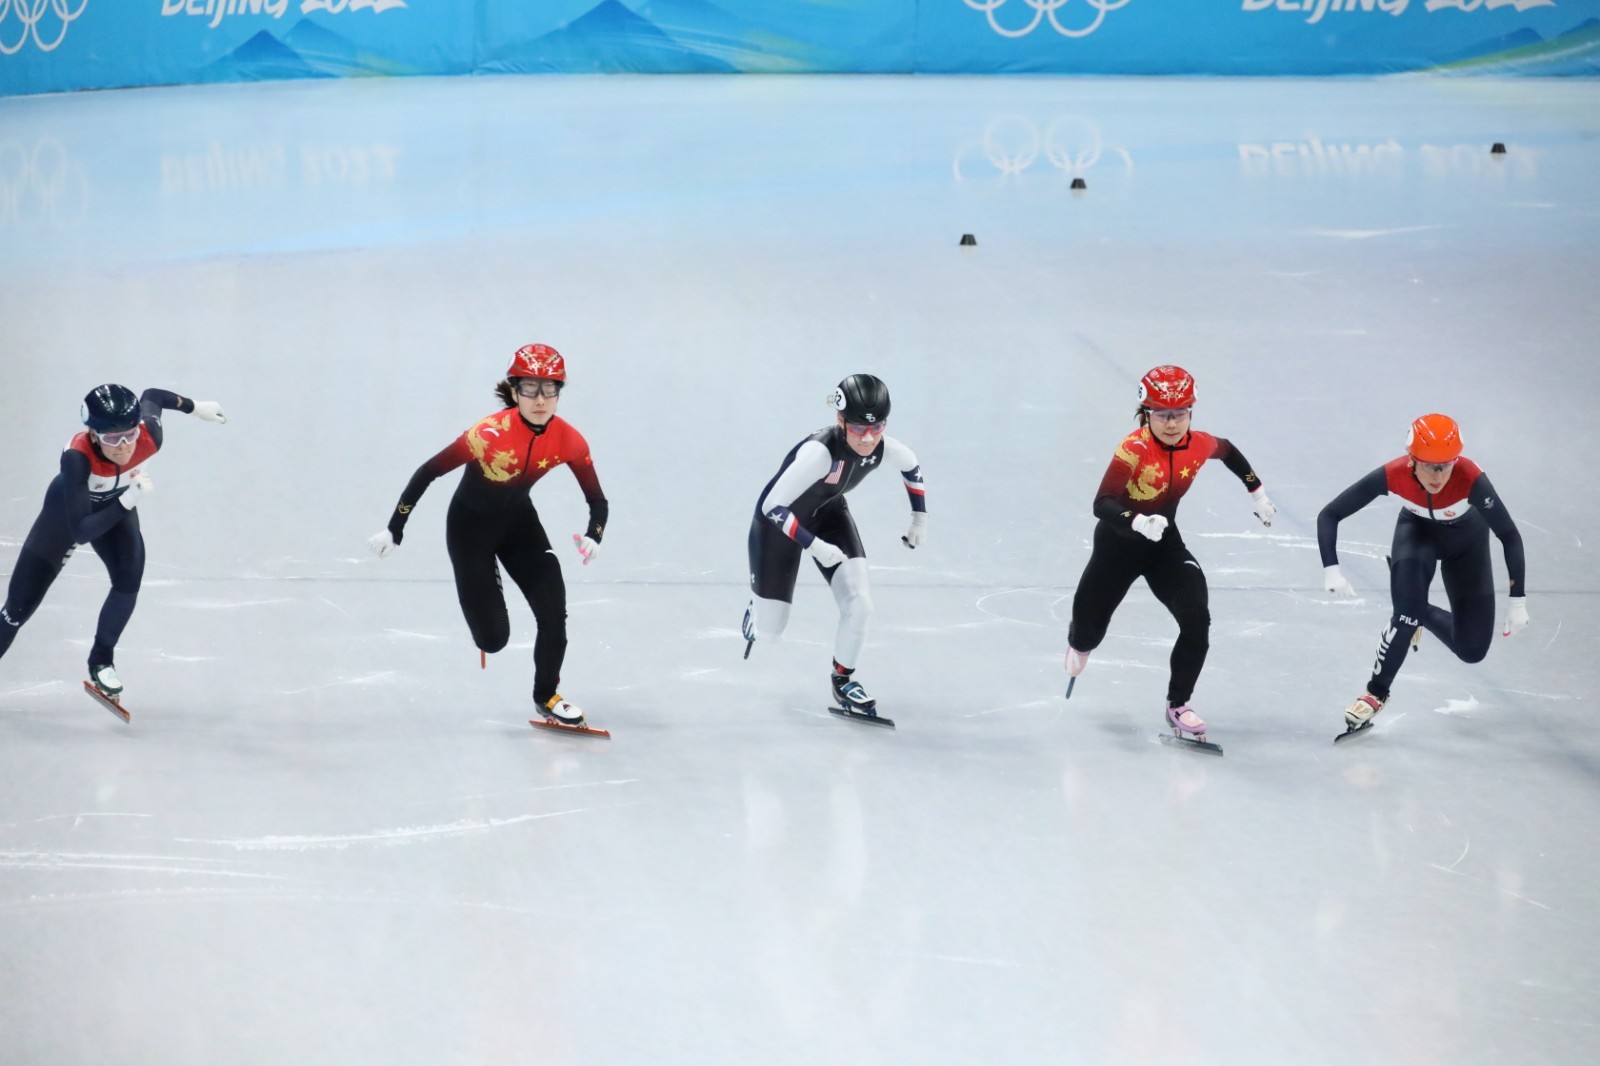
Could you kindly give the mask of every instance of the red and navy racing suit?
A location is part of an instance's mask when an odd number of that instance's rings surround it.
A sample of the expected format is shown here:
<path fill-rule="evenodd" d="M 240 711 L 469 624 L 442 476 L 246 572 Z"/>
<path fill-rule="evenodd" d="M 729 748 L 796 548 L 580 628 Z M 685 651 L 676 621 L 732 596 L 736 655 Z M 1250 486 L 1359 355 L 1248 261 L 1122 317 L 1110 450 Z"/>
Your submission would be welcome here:
<path fill-rule="evenodd" d="M 59 471 L 47 488 L 43 506 L 26 537 L 11 576 L 6 601 L 0 612 L 0 656 L 6 654 L 19 628 L 30 618 L 78 545 L 88 543 L 103 562 L 111 579 L 111 589 L 102 607 L 88 661 L 90 668 L 114 664 L 114 650 L 135 608 L 145 563 L 145 550 L 137 509 L 124 508 L 119 501 L 134 478 L 142 472 L 163 443 L 162 410 L 193 413 L 194 401 L 154 387 L 141 393 L 139 435 L 129 462 L 121 467 L 108 460 L 86 431 L 75 434 L 61 454 Z"/>
<path fill-rule="evenodd" d="M 1092 509 L 1097 518 L 1092 552 L 1075 592 L 1068 641 L 1073 648 L 1086 652 L 1097 648 L 1104 638 L 1112 616 L 1137 578 L 1143 576 L 1152 592 L 1179 624 L 1180 632 L 1171 654 L 1167 700 L 1175 707 L 1188 703 L 1209 650 L 1208 589 L 1204 573 L 1184 543 L 1175 521 L 1178 504 L 1207 460 L 1217 458 L 1252 491 L 1261 485 L 1246 459 L 1228 440 L 1193 430 L 1176 446 L 1165 446 L 1144 426 L 1121 441 L 1099 486 Z M 1161 539 L 1153 542 L 1131 528 L 1136 515 L 1162 515 L 1170 522 Z"/>
<path fill-rule="evenodd" d="M 1419 623 L 1463 661 L 1473 663 L 1485 658 L 1494 632 L 1495 594 L 1487 534 L 1492 530 L 1501 542 L 1513 597 L 1525 592 L 1525 554 L 1519 531 L 1486 475 L 1470 458 L 1459 458 L 1441 491 L 1430 495 L 1415 476 L 1409 456 L 1402 456 L 1372 471 L 1340 494 L 1318 514 L 1318 540 L 1323 566 L 1337 565 L 1336 541 L 1339 523 L 1382 495 L 1393 495 L 1401 503 L 1390 554 L 1390 579 L 1393 615 L 1382 637 L 1367 691 L 1385 701 Z M 1429 604 L 1427 594 L 1436 569 L 1441 572 L 1449 611 Z"/>
<path fill-rule="evenodd" d="M 575 428 L 557 416 L 541 427 L 525 421 L 514 406 L 482 419 L 417 469 L 404 491 L 387 527 L 396 543 L 400 543 L 409 513 L 434 479 L 460 466 L 466 467 L 450 503 L 446 519 L 446 540 L 461 607 L 476 646 L 489 653 L 503 649 L 509 640 L 510 624 L 496 561 L 503 565 L 534 613 L 536 622 L 534 699 L 542 705 L 556 694 L 567 644 L 565 586 L 559 562 L 528 494 L 534 483 L 558 466 L 568 465 L 582 489 L 590 511 L 587 536 L 600 543 L 608 516 L 608 502 L 603 496 L 587 442 Z"/>

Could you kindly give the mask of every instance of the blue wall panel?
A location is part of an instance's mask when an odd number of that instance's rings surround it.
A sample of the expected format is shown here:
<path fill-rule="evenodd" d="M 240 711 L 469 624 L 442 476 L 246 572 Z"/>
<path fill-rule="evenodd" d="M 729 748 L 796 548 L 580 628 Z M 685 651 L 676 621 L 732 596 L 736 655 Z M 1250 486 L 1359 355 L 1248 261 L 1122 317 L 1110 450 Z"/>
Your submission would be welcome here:
<path fill-rule="evenodd" d="M 305 77 L 562 72 L 744 73 L 845 72 L 1164 74 L 1374 74 L 1408 72 L 1600 75 L 1600 0 L 0 0 L 0 93 L 13 94 L 157 84 Z"/>

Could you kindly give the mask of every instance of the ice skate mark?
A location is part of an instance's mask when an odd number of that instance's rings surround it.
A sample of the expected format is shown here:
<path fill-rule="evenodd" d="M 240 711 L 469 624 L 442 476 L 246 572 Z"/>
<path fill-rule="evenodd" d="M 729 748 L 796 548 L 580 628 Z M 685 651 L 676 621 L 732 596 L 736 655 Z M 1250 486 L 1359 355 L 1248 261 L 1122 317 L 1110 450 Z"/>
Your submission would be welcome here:
<path fill-rule="evenodd" d="M 110 870 L 164 874 L 183 874 L 251 880 L 284 881 L 303 880 L 284 876 L 221 868 L 216 865 L 230 861 L 203 858 L 181 859 L 173 856 L 101 854 L 88 853 L 16 852 L 0 852 L 0 868 L 51 870 Z"/>
<path fill-rule="evenodd" d="M 157 649 L 156 654 L 159 658 L 176 662 L 184 662 L 189 663 L 214 661 L 216 657 L 212 656 L 189 656 L 170 653 Z"/>
<path fill-rule="evenodd" d="M 644 779 L 627 778 L 538 786 L 448 797 L 438 800 L 433 799 L 419 800 L 410 805 L 468 802 L 473 802 L 496 799 L 511 796 L 522 796 L 529 793 L 584 788 L 624 786 L 640 782 Z"/>
<path fill-rule="evenodd" d="M 1447 699 L 1445 707 L 1437 707 L 1433 709 L 1434 713 L 1449 715 L 1459 714 L 1478 709 L 1482 706 L 1474 697 L 1470 696 L 1464 700 Z"/>
<path fill-rule="evenodd" d="M 1363 240 L 1377 237 L 1418 232 L 1423 232 L 1445 228 L 1443 225 L 1432 224 L 1396 228 L 1364 230 L 1307 230 L 1309 236 L 1335 237 L 1353 240 Z"/>
<path fill-rule="evenodd" d="M 994 620 L 1009 622 L 1051 629 L 1057 628 L 1058 623 L 1048 623 L 1013 617 L 998 612 L 987 605 L 990 600 L 1021 593 L 1031 593 L 1047 591 L 1053 592 L 1058 590 L 1060 586 L 1036 586 L 1005 589 L 981 595 L 974 603 L 975 609 Z"/>
<path fill-rule="evenodd" d="M 1550 639 L 1546 645 L 1546 649 L 1549 649 L 1559 635 L 1562 627 L 1562 622 L 1558 621 L 1556 628 Z"/>
<path fill-rule="evenodd" d="M 1446 868 L 1447 872 L 1455 872 L 1456 869 L 1465 858 L 1470 850 L 1470 837 L 1465 839 L 1463 849 L 1457 859 Z"/>
<path fill-rule="evenodd" d="M 1243 636 L 1257 636 L 1261 635 L 1268 629 L 1277 624 L 1272 622 L 1259 622 L 1245 629 L 1239 631 L 1238 635 Z"/>
<path fill-rule="evenodd" d="M 187 608 L 203 610 L 231 610 L 239 608 L 298 603 L 298 600 L 289 598 L 272 598 L 253 600 L 192 600 L 182 601 L 177 605 Z"/>
<path fill-rule="evenodd" d="M 372 674 L 348 678 L 343 678 L 291 690 L 277 690 L 278 695 L 295 695 L 345 685 L 362 685 L 396 676 L 396 671 L 383 671 Z"/>
<path fill-rule="evenodd" d="M 324 596 L 319 596 L 318 599 L 322 602 L 335 610 L 348 619 L 352 617 L 348 612 L 328 598 Z"/>
<path fill-rule="evenodd" d="M 679 680 L 685 680 L 691 678 L 720 672 L 722 668 L 699 668 L 682 671 L 679 675 Z"/>
<path fill-rule="evenodd" d="M 7 691 L 3 695 L 7 697 L 27 695 L 48 690 L 62 684 L 63 682 L 52 680 Z"/>
<path fill-rule="evenodd" d="M 1166 672 L 1169 668 L 1168 664 L 1164 661 L 1158 665 L 1136 660 L 1117 660 L 1096 657 L 1095 664 L 1100 667 L 1119 667 L 1145 670 L 1155 672 Z M 1170 641 L 1162 643 L 1170 644 Z"/>
<path fill-rule="evenodd" d="M 1453 868 L 1430 863 L 1431 868 L 1487 886 L 1520 901 L 1547 911 L 1553 908 L 1536 900 L 1513 891 L 1501 884 L 1489 882 L 1485 879 L 1467 874 Z"/>
<path fill-rule="evenodd" d="M 1570 694 L 1558 694 L 1534 692 L 1525 690 L 1503 689 L 1504 693 L 1558 701 L 1570 701 L 1587 698 L 1586 696 Z"/>
<path fill-rule="evenodd" d="M 1285 547 L 1309 549 L 1319 547 L 1315 538 L 1296 534 L 1246 530 L 1231 532 L 1206 532 L 1186 535 L 1209 539 L 1237 539 L 1270 541 Z M 1341 541 L 1340 550 L 1349 554 L 1366 554 L 1358 551 L 1349 551 Z"/>
<path fill-rule="evenodd" d="M 390 628 L 386 628 L 381 631 L 394 636 L 413 639 L 435 641 L 446 639 L 441 635 L 437 634 L 424 633 Z"/>
<path fill-rule="evenodd" d="M 878 957 L 954 963 L 961 965 L 1011 969 L 1021 969 L 1023 964 L 1014 960 L 973 957 L 932 952 L 879 950 L 854 948 L 851 953 Z"/>
<path fill-rule="evenodd" d="M 1053 697 L 1048 699 L 1043 699 L 982 709 L 976 712 L 961 714 L 957 716 L 966 719 L 983 717 L 1010 711 L 1020 711 L 1033 708 L 1044 707 L 1056 708 L 1060 701 Z M 1052 661 L 1057 657 L 1052 655 Z"/>
<path fill-rule="evenodd" d="M 176 842 L 229 847 L 239 851 L 307 851 L 323 849 L 341 849 L 362 845 L 391 845 L 450 838 L 546 819 L 638 805 L 634 803 L 619 803 L 502 818 L 468 819 L 442 825 L 401 828 L 364 833 L 317 836 L 278 836 L 227 839 L 175 838 Z"/>

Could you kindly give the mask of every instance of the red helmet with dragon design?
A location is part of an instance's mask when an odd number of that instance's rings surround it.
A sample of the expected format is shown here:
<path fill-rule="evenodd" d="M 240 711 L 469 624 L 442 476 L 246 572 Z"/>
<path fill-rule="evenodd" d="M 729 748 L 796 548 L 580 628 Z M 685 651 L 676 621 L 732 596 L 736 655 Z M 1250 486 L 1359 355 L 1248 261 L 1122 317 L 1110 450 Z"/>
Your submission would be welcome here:
<path fill-rule="evenodd" d="M 516 351 L 506 375 L 507 379 L 528 378 L 546 379 L 566 382 L 566 371 L 563 357 L 555 348 L 538 343 L 523 346 Z"/>
<path fill-rule="evenodd" d="M 1192 375 L 1182 368 L 1174 365 L 1162 365 L 1151 369 L 1141 378 L 1139 388 L 1139 402 L 1143 408 L 1166 410 L 1193 407 L 1195 400 L 1195 385 Z"/>

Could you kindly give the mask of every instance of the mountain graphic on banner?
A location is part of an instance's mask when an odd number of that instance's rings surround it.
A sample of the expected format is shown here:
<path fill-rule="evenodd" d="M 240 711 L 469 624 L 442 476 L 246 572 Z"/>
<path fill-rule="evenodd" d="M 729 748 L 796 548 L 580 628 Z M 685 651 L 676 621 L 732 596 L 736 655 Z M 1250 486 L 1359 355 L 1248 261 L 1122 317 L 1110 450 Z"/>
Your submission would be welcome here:
<path fill-rule="evenodd" d="M 340 76 L 377 76 L 409 73 L 405 66 L 366 51 L 342 36 L 308 19 L 300 19 L 281 40 L 266 30 L 259 31 L 234 50 L 205 67 L 201 81 L 241 81 Z"/>
<path fill-rule="evenodd" d="M 253 35 L 237 48 L 202 68 L 196 80 L 214 82 L 249 81 L 330 76 L 311 66 L 293 49 L 279 40 L 270 32 L 263 30 Z"/>
<path fill-rule="evenodd" d="M 583 15 L 542 36 L 498 49 L 485 57 L 484 70 L 519 73 L 546 72 L 723 73 L 736 73 L 736 68 L 713 55 L 705 54 L 679 41 L 617 0 L 604 0 Z"/>
<path fill-rule="evenodd" d="M 346 38 L 309 19 L 301 18 L 284 38 L 284 42 L 306 61 L 320 71 L 345 76 L 371 75 L 375 76 L 404 74 L 412 72 L 410 68 L 387 57 L 364 50 Z"/>
<path fill-rule="evenodd" d="M 1600 73 L 1600 19 L 1590 18 L 1561 34 L 1545 41 L 1529 28 L 1482 44 L 1465 57 L 1430 69 L 1437 72 L 1483 74 L 1487 73 L 1544 76 L 1593 76 Z"/>
<path fill-rule="evenodd" d="M 636 12 L 686 47 L 723 60 L 739 71 L 768 73 L 803 72 L 822 68 L 827 64 L 815 46 L 782 35 L 728 12 L 706 0 L 644 0 L 633 7 Z"/>

